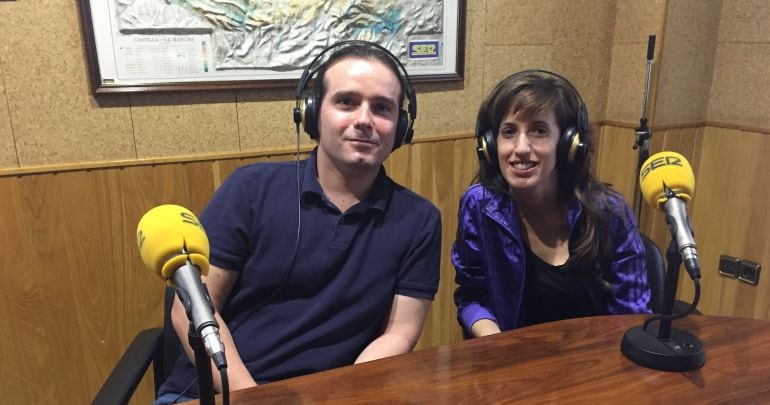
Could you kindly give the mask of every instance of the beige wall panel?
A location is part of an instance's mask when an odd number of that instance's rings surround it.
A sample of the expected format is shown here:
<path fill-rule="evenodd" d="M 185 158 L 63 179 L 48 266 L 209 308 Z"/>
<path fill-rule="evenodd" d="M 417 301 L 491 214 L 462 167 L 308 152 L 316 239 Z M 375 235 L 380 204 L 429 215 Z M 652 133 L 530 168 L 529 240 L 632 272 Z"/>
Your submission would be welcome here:
<path fill-rule="evenodd" d="M 552 44 L 554 13 L 559 12 L 556 0 L 542 0 L 537 2 L 522 0 L 486 0 L 486 25 L 484 43 L 486 45 L 542 44 Z"/>
<path fill-rule="evenodd" d="M 617 10 L 614 25 L 615 34 L 614 35 L 614 43 L 647 43 L 649 35 L 659 35 L 655 40 L 660 40 L 661 29 L 664 17 L 666 4 L 666 0 L 619 0 L 616 5 Z"/>
<path fill-rule="evenodd" d="M 762 44 L 740 43 L 720 43 L 717 48 L 715 68 L 708 111 L 708 121 L 763 128 L 770 128 L 770 108 L 770 76 L 768 68 L 770 64 L 770 43 Z"/>
<path fill-rule="evenodd" d="M 606 120 L 638 124 L 641 115 L 646 81 L 646 59 L 647 41 L 643 43 L 614 43 L 612 51 L 612 58 L 607 98 L 606 115 Z"/>
<path fill-rule="evenodd" d="M 611 47 L 615 14 L 615 3 L 602 0 L 594 0 L 577 2 L 568 0 L 557 0 L 554 22 L 554 37 L 552 53 L 552 68 L 565 76 L 577 87 L 589 111 L 589 119 L 593 121 L 604 119 L 607 96 L 607 85 L 610 73 L 611 58 Z"/>
<path fill-rule="evenodd" d="M 187 155 L 214 152 L 239 151 L 238 138 L 238 117 L 235 100 L 235 93 L 230 90 L 220 92 L 193 92 L 154 94 L 139 94 L 131 96 L 132 116 L 136 146 L 136 154 L 138 158 Z"/>
<path fill-rule="evenodd" d="M 3 76 L 20 165 L 25 166 L 73 162 L 135 158 L 131 130 L 131 119 L 128 107 L 128 97 L 119 95 L 95 100 L 90 94 L 77 9 L 73 1 L 54 0 L 45 2 L 19 2 L 0 6 L 1 19 L 0 36 L 3 40 L 3 60 L 13 61 L 3 65 Z"/>
<path fill-rule="evenodd" d="M 654 123 L 658 125 L 701 122 L 705 120 L 712 77 L 714 69 L 714 58 L 717 41 L 721 5 L 721 1 L 679 0 L 669 2 L 665 30 L 665 38 L 661 55 L 661 66 L 659 71 L 658 88 L 655 110 Z"/>
<path fill-rule="evenodd" d="M 719 42 L 759 42 L 766 43 L 770 42 L 770 9 L 770 3 L 766 0 L 724 0 L 722 6 L 722 13 L 719 31 Z"/>
<path fill-rule="evenodd" d="M 467 74 L 463 84 L 420 84 L 416 85 L 418 112 L 414 127 L 414 139 L 426 138 L 432 136 L 462 133 L 472 134 L 475 130 L 475 120 L 482 98 L 481 83 L 482 85 L 481 63 L 474 63 L 475 68 L 470 71 L 466 69 Z M 435 90 L 443 87 L 442 91 Z"/>
<path fill-rule="evenodd" d="M 521 70 L 537 68 L 552 69 L 552 58 L 551 58 L 553 47 L 549 45 L 513 45 L 509 46 L 486 46 L 484 60 L 484 78 L 482 99 L 502 80 L 508 76 Z"/>
<path fill-rule="evenodd" d="M 464 78 L 462 82 L 433 83 L 415 84 L 417 94 L 418 114 L 415 123 L 415 139 L 437 135 L 464 133 L 472 134 L 475 130 L 475 122 L 478 109 L 482 99 L 482 87 L 485 72 L 484 67 L 485 49 L 484 45 L 485 5 L 483 1 L 471 1 L 467 3 L 465 42 Z"/>
<path fill-rule="evenodd" d="M 296 145 L 296 129 L 293 120 L 292 110 L 295 106 L 296 100 L 294 94 L 296 87 L 278 89 L 246 90 L 237 92 L 237 119 L 240 138 L 240 150 L 245 151 L 252 149 L 267 147 L 291 147 Z M 300 126 L 300 142 L 304 145 L 315 144 Z M 307 91 L 300 100 L 303 107 Z"/>
<path fill-rule="evenodd" d="M 11 123 L 3 77 L 3 71 L 2 66 L 7 63 L 7 58 L 3 56 L 3 48 L 0 48 L 0 168 L 7 167 L 14 167 L 18 166 L 18 159 L 16 153 L 16 149 L 13 134 L 12 123 Z"/>

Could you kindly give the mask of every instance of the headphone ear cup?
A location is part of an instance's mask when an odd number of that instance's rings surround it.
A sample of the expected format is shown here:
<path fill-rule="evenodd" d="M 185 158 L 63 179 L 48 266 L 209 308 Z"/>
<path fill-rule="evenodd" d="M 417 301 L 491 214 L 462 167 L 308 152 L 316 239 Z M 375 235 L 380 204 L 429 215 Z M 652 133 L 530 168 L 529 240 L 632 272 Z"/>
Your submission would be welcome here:
<path fill-rule="evenodd" d="M 486 144 L 486 149 L 488 161 L 493 167 L 498 168 L 498 154 L 496 146 L 496 134 L 490 129 L 484 130 L 484 137 Z"/>
<path fill-rule="evenodd" d="M 392 150 L 399 148 L 403 144 L 408 131 L 409 123 L 409 114 L 404 110 L 402 108 L 399 112 L 398 121 L 395 134 L 394 144 Z"/>
<path fill-rule="evenodd" d="M 586 151 L 586 145 L 581 141 L 580 134 L 574 127 L 570 127 L 561 135 L 557 149 L 557 164 L 561 167 L 572 166 L 570 165 L 580 166 L 585 157 Z"/>
<path fill-rule="evenodd" d="M 496 147 L 496 137 L 491 129 L 482 129 L 477 126 L 476 141 L 477 139 L 477 154 L 480 160 L 486 161 L 490 165 L 496 168 L 498 165 L 498 159 Z"/>
<path fill-rule="evenodd" d="M 319 119 L 318 121 L 319 110 L 317 94 L 315 90 L 313 94 L 309 95 L 305 100 L 303 127 L 306 133 L 309 134 L 310 138 L 314 140 L 318 140 L 319 131 L 318 127 Z"/>

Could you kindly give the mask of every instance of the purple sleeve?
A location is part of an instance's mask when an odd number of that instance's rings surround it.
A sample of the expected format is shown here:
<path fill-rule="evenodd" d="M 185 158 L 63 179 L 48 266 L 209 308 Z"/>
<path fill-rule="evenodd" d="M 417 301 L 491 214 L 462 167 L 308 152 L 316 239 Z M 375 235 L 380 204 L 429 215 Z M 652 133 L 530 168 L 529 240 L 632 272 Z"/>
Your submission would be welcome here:
<path fill-rule="evenodd" d="M 606 275 L 607 281 L 611 284 L 612 297 L 608 305 L 608 313 L 614 314 L 651 313 L 648 305 L 651 293 L 647 280 L 647 273 L 644 246 L 639 233 L 634 216 L 629 207 L 620 196 L 610 199 L 614 206 L 615 217 L 612 223 L 612 230 L 614 246 L 614 253 L 610 273 Z"/>
<path fill-rule="evenodd" d="M 484 270 L 481 249 L 482 237 L 480 233 L 481 211 L 478 201 L 478 197 L 474 192 L 480 189 L 471 187 L 461 199 L 458 217 L 458 228 L 456 238 L 452 248 L 451 259 L 456 271 L 455 281 L 458 285 L 454 297 L 458 320 L 463 328 L 469 332 L 472 325 L 480 319 L 490 319 L 497 322 L 496 318 L 488 307 L 488 298 L 486 284 L 486 274 Z"/>

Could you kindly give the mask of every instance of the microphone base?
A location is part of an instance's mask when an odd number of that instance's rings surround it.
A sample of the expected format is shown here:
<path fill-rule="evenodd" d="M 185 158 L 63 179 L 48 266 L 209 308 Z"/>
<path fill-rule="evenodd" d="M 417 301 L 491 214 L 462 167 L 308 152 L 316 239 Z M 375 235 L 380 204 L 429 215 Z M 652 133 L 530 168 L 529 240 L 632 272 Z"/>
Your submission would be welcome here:
<path fill-rule="evenodd" d="M 630 360 L 645 367 L 658 370 L 679 372 L 700 369 L 705 363 L 705 352 L 703 344 L 697 337 L 685 331 L 673 328 L 670 331 L 670 339 L 658 339 L 656 328 L 650 327 L 645 331 L 642 326 L 637 326 L 626 331 L 621 344 L 621 352 Z"/>

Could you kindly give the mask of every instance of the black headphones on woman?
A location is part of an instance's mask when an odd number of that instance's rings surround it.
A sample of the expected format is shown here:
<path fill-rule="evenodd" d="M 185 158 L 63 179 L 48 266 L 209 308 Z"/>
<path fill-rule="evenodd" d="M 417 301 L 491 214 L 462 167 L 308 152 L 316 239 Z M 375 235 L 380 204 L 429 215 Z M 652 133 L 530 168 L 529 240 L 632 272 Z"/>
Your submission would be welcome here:
<path fill-rule="evenodd" d="M 579 105 L 575 127 L 566 128 L 560 136 L 557 147 L 557 167 L 563 168 L 572 166 L 579 167 L 583 164 L 587 154 L 587 147 L 580 137 L 587 137 L 589 122 L 587 108 L 575 86 L 563 76 L 554 72 L 538 69 L 531 69 L 519 72 L 509 76 L 498 84 L 490 94 L 494 94 L 501 90 L 504 83 L 514 80 L 531 73 L 540 73 L 551 76 L 573 90 L 577 97 Z M 497 131 L 482 124 L 482 110 L 477 118 L 475 138 L 478 144 L 476 148 L 479 159 L 487 162 L 496 169 L 499 165 L 496 145 Z"/>
<path fill-rule="evenodd" d="M 293 118 L 296 125 L 303 124 L 304 131 L 310 135 L 311 139 L 317 140 L 319 136 L 319 122 L 321 99 L 322 77 L 317 79 L 317 82 L 312 91 L 305 99 L 303 107 L 301 107 L 300 100 L 309 82 L 316 73 L 322 70 L 328 64 L 328 60 L 323 63 L 319 63 L 322 57 L 332 50 L 344 47 L 366 47 L 376 49 L 395 63 L 403 74 L 396 72 L 405 98 L 407 102 L 407 110 L 403 108 L 403 99 L 401 100 L 393 150 L 404 144 L 410 143 L 413 136 L 413 127 L 417 112 L 416 97 L 408 73 L 399 59 L 383 46 L 370 42 L 358 40 L 347 40 L 335 43 L 322 50 L 303 71 L 295 93 L 296 105 L 293 111 Z"/>

